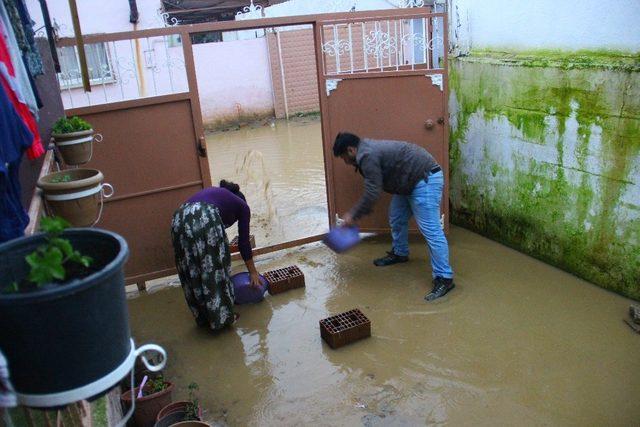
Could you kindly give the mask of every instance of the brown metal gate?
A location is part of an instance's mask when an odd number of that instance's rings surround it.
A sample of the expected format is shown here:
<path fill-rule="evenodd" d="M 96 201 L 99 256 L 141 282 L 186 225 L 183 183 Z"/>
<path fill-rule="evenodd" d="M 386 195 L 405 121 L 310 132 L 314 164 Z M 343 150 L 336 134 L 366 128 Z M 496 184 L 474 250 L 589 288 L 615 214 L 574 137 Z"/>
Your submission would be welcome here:
<path fill-rule="evenodd" d="M 143 74 L 136 74 L 135 79 L 122 72 L 114 76 L 117 80 L 111 84 L 120 86 L 120 91 L 97 87 L 91 96 L 100 96 L 103 89 L 105 101 L 111 93 L 134 98 L 116 102 L 101 103 L 66 110 L 66 115 L 77 115 L 87 120 L 102 137 L 102 141 L 95 144 L 92 160 L 85 166 L 102 170 L 105 180 L 114 187 L 114 196 L 105 200 L 102 217 L 97 226 L 118 232 L 128 241 L 131 254 L 125 268 L 127 283 L 143 283 L 148 280 L 173 274 L 175 269 L 169 226 L 172 214 L 181 203 L 197 191 L 211 185 L 211 181 L 205 146 L 190 37 L 185 31 L 183 35 L 180 63 L 184 67 L 182 77 L 175 69 L 175 59 L 166 65 L 174 67 L 171 85 L 164 91 L 170 93 L 158 95 L 160 85 L 159 78 L 152 74 L 153 81 L 141 82 Z M 134 56 L 141 45 L 151 45 L 149 36 L 142 40 L 143 32 L 93 36 L 92 43 L 110 46 L 112 55 L 128 51 L 119 45 L 131 45 Z M 153 86 L 152 96 L 141 96 L 141 88 L 149 92 Z M 63 46 L 73 43 L 67 39 L 58 44 Z M 127 93 L 132 85 L 136 88 L 135 92 Z M 141 66 L 135 59 L 130 65 Z M 127 85 L 122 83 L 128 76 Z"/>
<path fill-rule="evenodd" d="M 392 14 L 388 16 L 367 19 L 353 18 L 321 21 L 316 28 L 316 38 L 319 73 L 320 98 L 323 121 L 323 133 L 329 208 L 332 224 L 336 214 L 342 214 L 353 206 L 363 192 L 362 179 L 353 169 L 332 156 L 332 143 L 340 131 L 350 131 L 362 137 L 408 141 L 424 147 L 434 156 L 448 177 L 448 134 L 446 52 L 446 16 L 442 13 L 430 13 L 426 11 L 410 16 Z M 385 193 L 378 203 L 373 214 L 363 219 L 360 224 L 363 231 L 388 231 L 387 208 L 391 197 Z M 448 178 L 442 204 L 445 226 L 448 226 Z M 417 229 L 414 222 L 411 229 Z"/>
<path fill-rule="evenodd" d="M 103 137 L 103 142 L 95 144 L 93 160 L 86 166 L 102 169 L 107 181 L 115 187 L 115 196 L 107 200 L 99 227 L 113 230 L 124 236 L 131 247 L 131 257 L 126 266 L 127 285 L 173 274 L 175 270 L 170 239 L 169 223 L 173 211 L 194 192 L 211 184 L 200 109 L 191 40 L 193 34 L 214 31 L 230 31 L 296 25 L 313 25 L 315 36 L 330 221 L 354 202 L 361 187 L 355 176 L 331 157 L 331 146 L 337 131 L 348 129 L 368 137 L 403 139 L 423 145 L 433 153 L 447 172 L 446 59 L 446 53 L 433 46 L 446 43 L 445 14 L 432 14 L 422 8 L 218 22 L 107 34 L 84 35 L 84 44 L 110 46 L 118 72 L 103 69 L 99 75 L 104 100 L 100 100 L 100 85 L 97 94 L 86 94 L 86 102 L 98 99 L 97 105 L 77 106 L 66 110 L 67 115 L 78 115 L 88 120 Z M 156 79 L 156 38 L 163 40 L 169 81 Z M 318 240 L 323 236 L 311 236 L 258 249 L 253 253 L 261 254 Z M 386 214 L 381 203 L 376 214 L 364 223 L 366 230 L 387 230 Z M 178 58 L 166 48 L 180 39 L 182 56 Z M 64 38 L 57 41 L 59 47 L 75 47 L 75 38 Z M 114 103 L 107 98 L 107 83 L 111 92 L 122 95 L 122 100 Z M 427 118 L 437 123 L 428 131 L 423 127 Z M 133 58 L 128 62 L 117 55 L 130 51 Z M 170 73 L 183 67 L 183 80 Z M 147 81 L 140 81 L 142 67 L 147 68 Z M 78 76 L 60 76 L 73 84 Z M 415 30 L 422 22 L 423 32 Z M 423 60 L 417 60 L 422 50 Z"/>

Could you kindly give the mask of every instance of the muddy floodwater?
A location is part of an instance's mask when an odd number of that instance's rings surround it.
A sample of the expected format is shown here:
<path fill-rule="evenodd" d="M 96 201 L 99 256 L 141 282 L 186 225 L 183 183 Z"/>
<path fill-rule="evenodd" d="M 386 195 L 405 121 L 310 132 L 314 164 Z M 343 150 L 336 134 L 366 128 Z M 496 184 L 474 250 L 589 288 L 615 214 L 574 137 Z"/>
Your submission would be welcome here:
<path fill-rule="evenodd" d="M 252 210 L 251 233 L 255 235 L 257 246 L 264 246 L 326 232 L 328 226 L 327 205 L 320 121 L 317 116 L 295 118 L 289 121 L 282 120 L 268 121 L 224 132 L 218 132 L 207 135 L 207 145 L 212 179 L 215 186 L 222 178 L 239 183 Z M 232 227 L 228 233 L 230 239 L 237 235 L 237 227 Z"/>
<path fill-rule="evenodd" d="M 216 335 L 196 327 L 178 285 L 159 287 L 129 300 L 132 330 L 137 343 L 156 342 L 168 350 L 167 378 L 177 386 L 174 399 L 186 398 L 188 383 L 197 382 L 206 420 L 219 425 L 356 425 L 534 425 L 627 426 L 640 424 L 640 337 L 622 322 L 631 301 L 601 289 L 550 266 L 463 229 L 453 226 L 449 237 L 457 287 L 444 299 L 428 304 L 422 299 L 430 288 L 430 271 L 425 244 L 416 239 L 411 244 L 411 262 L 386 268 L 373 267 L 371 260 L 390 248 L 385 237 L 370 237 L 349 253 L 339 257 L 318 243 L 257 258 L 259 271 L 297 264 L 305 274 L 307 287 L 268 297 L 260 304 L 236 307 L 241 316 L 235 327 Z M 234 178 L 242 183 L 254 211 L 254 232 L 259 245 L 322 232 L 327 227 L 326 206 L 319 122 L 310 118 L 291 123 L 282 122 L 211 135 L 208 139 L 213 178 Z M 372 321 L 372 337 L 334 351 L 320 339 L 318 320 L 357 307 Z"/>
<path fill-rule="evenodd" d="M 429 304 L 423 301 L 430 274 L 424 244 L 414 241 L 410 263 L 384 268 L 373 267 L 371 259 L 389 249 L 387 239 L 367 240 L 346 255 L 337 256 L 319 243 L 259 258 L 259 271 L 296 264 L 305 272 L 307 287 L 268 297 L 259 304 L 236 307 L 241 316 L 235 328 L 216 335 L 197 328 L 177 286 L 129 300 L 133 334 L 138 343 L 155 342 L 168 349 L 167 377 L 179 386 L 175 397 L 185 397 L 187 384 L 195 380 L 200 386 L 200 396 L 208 420 L 235 426 L 258 425 L 529 425 L 636 426 L 640 417 L 640 337 L 623 323 L 630 301 L 464 229 L 452 227 L 450 241 L 457 286 L 445 299 Z M 320 339 L 318 320 L 355 307 L 359 307 L 372 322 L 372 337 L 334 351 Z"/>

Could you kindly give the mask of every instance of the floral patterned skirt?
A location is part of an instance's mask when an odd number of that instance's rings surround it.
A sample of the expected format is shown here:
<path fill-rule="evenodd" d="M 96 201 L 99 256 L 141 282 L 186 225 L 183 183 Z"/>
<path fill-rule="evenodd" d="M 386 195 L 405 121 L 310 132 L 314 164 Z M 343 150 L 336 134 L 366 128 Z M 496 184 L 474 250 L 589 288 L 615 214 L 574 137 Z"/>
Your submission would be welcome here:
<path fill-rule="evenodd" d="M 217 207 L 206 202 L 184 203 L 173 215 L 171 230 L 176 265 L 186 301 L 198 325 L 207 326 L 214 330 L 219 330 L 233 323 L 234 319 L 234 290 L 230 278 L 230 264 L 231 258 L 225 228 Z"/>

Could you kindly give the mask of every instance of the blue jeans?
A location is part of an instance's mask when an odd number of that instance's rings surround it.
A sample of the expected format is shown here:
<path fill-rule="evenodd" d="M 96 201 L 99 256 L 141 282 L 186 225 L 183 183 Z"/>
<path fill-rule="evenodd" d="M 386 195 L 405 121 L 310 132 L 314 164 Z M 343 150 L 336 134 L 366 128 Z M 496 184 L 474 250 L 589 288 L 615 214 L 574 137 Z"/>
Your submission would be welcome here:
<path fill-rule="evenodd" d="M 408 223 L 412 215 L 414 215 L 419 229 L 425 238 L 430 251 L 432 270 L 433 277 L 453 278 L 453 272 L 449 263 L 449 252 L 448 243 L 440 223 L 440 205 L 444 183 L 444 175 L 441 171 L 428 176 L 428 181 L 420 180 L 410 195 L 394 195 L 389 208 L 389 220 L 391 228 L 393 241 L 393 251 L 396 255 L 409 256 L 408 233 Z"/>

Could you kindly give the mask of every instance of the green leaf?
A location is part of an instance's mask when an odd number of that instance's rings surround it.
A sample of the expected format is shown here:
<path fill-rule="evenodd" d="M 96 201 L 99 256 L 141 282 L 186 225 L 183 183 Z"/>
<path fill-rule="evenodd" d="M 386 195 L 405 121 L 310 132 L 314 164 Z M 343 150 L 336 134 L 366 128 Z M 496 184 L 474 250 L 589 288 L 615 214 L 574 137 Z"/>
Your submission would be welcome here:
<path fill-rule="evenodd" d="M 57 235 L 63 232 L 67 228 L 71 226 L 65 219 L 55 216 L 57 217 L 45 217 L 41 218 L 40 226 L 40 230 L 48 234 Z"/>
<path fill-rule="evenodd" d="M 52 282 L 54 279 L 63 280 L 65 277 L 65 270 L 62 264 L 63 256 L 62 251 L 56 247 L 49 247 L 43 254 L 35 252 L 25 257 L 27 263 L 32 267 L 29 276 L 29 280 L 41 286 L 41 285 Z"/>
<path fill-rule="evenodd" d="M 88 267 L 93 263 L 93 259 L 91 257 L 87 256 L 82 256 L 79 261 L 84 267 Z"/>
<path fill-rule="evenodd" d="M 61 250 L 65 257 L 69 258 L 73 256 L 74 255 L 74 251 L 72 246 L 69 240 L 67 239 L 57 238 L 53 238 L 50 242 L 53 246 L 57 247 Z M 75 254 L 76 252 L 79 256 L 79 252 L 75 251 Z"/>

